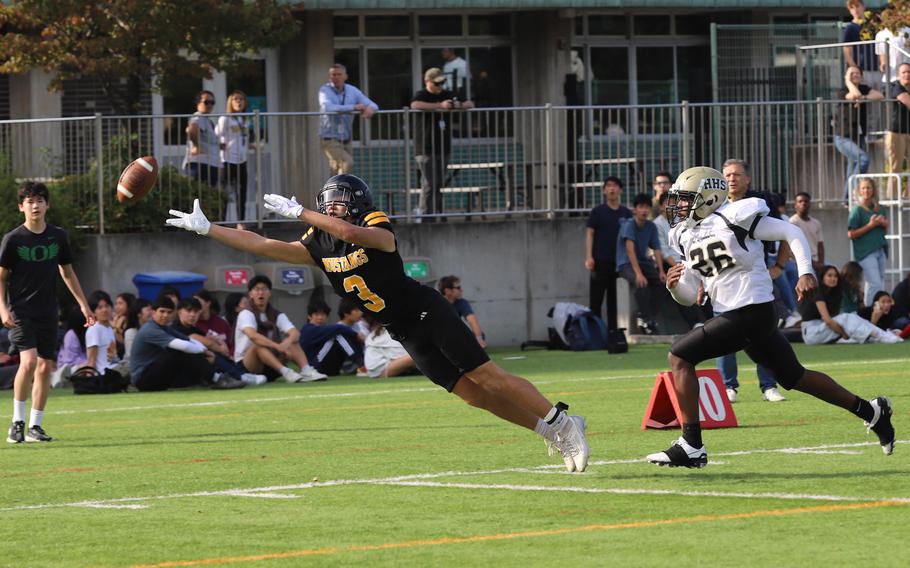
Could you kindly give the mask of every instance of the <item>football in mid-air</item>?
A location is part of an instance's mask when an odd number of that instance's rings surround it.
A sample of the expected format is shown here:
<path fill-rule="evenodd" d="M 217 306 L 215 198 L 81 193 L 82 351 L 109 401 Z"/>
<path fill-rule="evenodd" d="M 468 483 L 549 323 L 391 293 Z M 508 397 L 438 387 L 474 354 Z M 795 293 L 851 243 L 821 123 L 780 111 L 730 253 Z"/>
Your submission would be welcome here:
<path fill-rule="evenodd" d="M 138 202 L 150 191 L 157 181 L 158 167 L 156 159 L 151 156 L 144 156 L 133 161 L 121 173 L 117 186 L 117 198 L 120 203 L 131 204 Z"/>

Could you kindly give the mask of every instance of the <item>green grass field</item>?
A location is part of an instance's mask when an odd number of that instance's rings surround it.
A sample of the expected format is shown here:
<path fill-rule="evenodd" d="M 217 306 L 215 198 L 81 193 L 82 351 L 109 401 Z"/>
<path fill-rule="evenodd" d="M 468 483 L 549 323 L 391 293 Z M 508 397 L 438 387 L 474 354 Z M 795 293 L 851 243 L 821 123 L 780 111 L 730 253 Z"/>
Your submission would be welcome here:
<path fill-rule="evenodd" d="M 886 393 L 894 402 L 898 444 L 893 456 L 884 457 L 875 438 L 851 414 L 792 391 L 784 403 L 762 402 L 752 363 L 742 356 L 740 400 L 734 407 L 740 427 L 704 432 L 710 463 L 702 470 L 665 469 L 643 462 L 643 455 L 666 448 L 679 430 L 641 431 L 640 424 L 656 373 L 666 367 L 666 346 L 633 346 L 630 354 L 495 351 L 494 359 L 505 368 L 529 378 L 552 400 L 564 400 L 587 418 L 592 457 L 586 474 L 567 474 L 557 457 L 548 458 L 541 438 L 469 407 L 421 377 L 381 380 L 342 378 L 315 385 L 274 384 L 237 391 L 194 390 L 79 397 L 54 391 L 44 425 L 55 442 L 0 447 L 0 528 L 0 565 L 5 566 L 377 566 L 909 566 L 906 530 L 910 523 L 910 389 L 907 345 L 797 346 L 805 365 L 825 371 L 865 398 Z M 11 410 L 9 390 L 0 399 L 4 421 Z"/>

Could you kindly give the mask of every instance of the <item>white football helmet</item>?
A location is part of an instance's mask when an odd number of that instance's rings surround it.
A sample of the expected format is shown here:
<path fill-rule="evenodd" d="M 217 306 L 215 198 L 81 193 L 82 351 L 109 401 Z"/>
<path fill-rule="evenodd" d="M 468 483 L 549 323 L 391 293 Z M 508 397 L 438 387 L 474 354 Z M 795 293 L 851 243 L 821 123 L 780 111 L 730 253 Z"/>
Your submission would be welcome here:
<path fill-rule="evenodd" d="M 681 221 L 688 227 L 694 227 L 724 203 L 727 199 L 727 183 L 722 173 L 712 168 L 701 166 L 688 169 L 681 173 L 668 192 L 667 209 L 667 215 L 671 228 Z"/>

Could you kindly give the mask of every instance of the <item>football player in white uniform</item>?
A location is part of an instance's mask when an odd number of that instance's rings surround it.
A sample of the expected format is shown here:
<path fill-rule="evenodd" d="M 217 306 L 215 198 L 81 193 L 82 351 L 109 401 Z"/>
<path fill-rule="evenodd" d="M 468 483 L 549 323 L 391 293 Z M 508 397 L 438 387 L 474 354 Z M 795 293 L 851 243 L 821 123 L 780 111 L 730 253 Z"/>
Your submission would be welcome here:
<path fill-rule="evenodd" d="M 669 357 L 683 420 L 683 435 L 665 451 L 647 455 L 649 462 L 665 466 L 698 468 L 707 464 L 707 454 L 701 439 L 698 402 L 700 391 L 694 368 L 699 362 L 744 349 L 752 360 L 772 370 L 783 388 L 795 389 L 847 410 L 864 420 L 867 427 L 877 434 L 884 454 L 891 455 L 896 434 L 891 423 L 892 404 L 884 395 L 868 401 L 848 391 L 824 373 L 806 369 L 801 365 L 789 343 L 777 328 L 777 316 L 773 304 L 772 282 L 765 264 L 762 242 L 787 240 L 796 259 L 800 275 L 795 289 L 799 298 L 813 294 L 818 284 L 812 269 L 809 245 L 802 231 L 790 223 L 769 217 L 767 205 L 762 199 L 748 198 L 728 203 L 726 181 L 720 171 L 705 167 L 695 167 L 684 171 L 670 190 L 667 211 L 671 227 L 669 242 L 684 259 L 668 271 L 666 285 L 675 300 L 684 305 L 693 305 L 701 283 L 719 315 L 676 340 L 671 347 Z"/>

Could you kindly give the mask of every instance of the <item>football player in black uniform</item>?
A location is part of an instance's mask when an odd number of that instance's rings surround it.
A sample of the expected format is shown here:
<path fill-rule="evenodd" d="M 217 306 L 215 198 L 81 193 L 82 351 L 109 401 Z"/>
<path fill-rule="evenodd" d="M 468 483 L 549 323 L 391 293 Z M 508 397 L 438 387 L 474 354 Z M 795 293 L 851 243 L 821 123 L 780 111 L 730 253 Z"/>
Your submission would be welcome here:
<path fill-rule="evenodd" d="M 384 325 L 395 339 L 400 341 L 423 373 L 435 383 L 460 397 L 469 404 L 486 410 L 507 421 L 534 430 L 560 452 L 568 471 L 585 471 L 589 453 L 583 416 L 568 416 L 565 404 L 552 405 L 529 381 L 508 373 L 492 362 L 450 304 L 434 289 L 423 285 L 406 276 L 388 215 L 374 208 L 370 189 L 364 181 L 353 175 L 342 174 L 328 179 L 317 198 L 317 210 L 308 210 L 291 198 L 270 194 L 264 196 L 266 208 L 282 216 L 302 221 L 310 226 L 301 239 L 290 243 L 266 238 L 253 233 L 210 224 L 196 200 L 191 214 L 173 210 L 167 224 L 206 235 L 233 248 L 290 263 L 315 265 L 325 272 L 337 294 L 350 298 Z"/>

